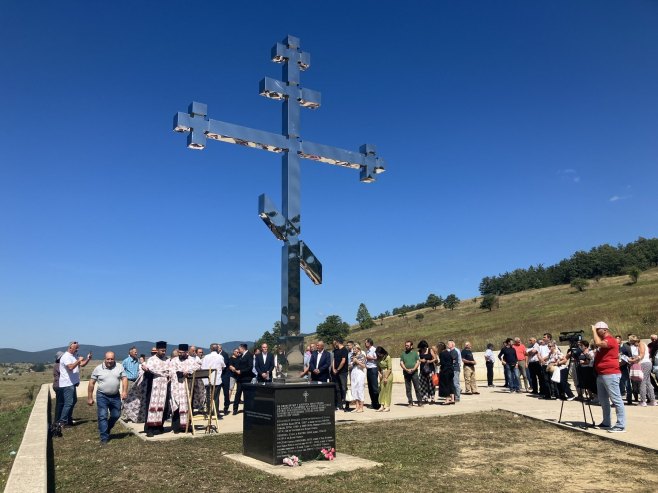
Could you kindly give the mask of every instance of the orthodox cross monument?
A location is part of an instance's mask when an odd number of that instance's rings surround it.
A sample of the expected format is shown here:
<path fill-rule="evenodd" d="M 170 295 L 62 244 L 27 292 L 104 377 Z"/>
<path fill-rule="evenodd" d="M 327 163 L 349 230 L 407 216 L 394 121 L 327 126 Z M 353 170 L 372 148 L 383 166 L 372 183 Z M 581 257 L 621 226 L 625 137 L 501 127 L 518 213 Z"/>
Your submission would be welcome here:
<path fill-rule="evenodd" d="M 376 155 L 375 145 L 365 144 L 356 152 L 302 140 L 300 133 L 300 107 L 315 109 L 320 107 L 321 96 L 319 92 L 304 88 L 300 84 L 300 73 L 310 68 L 310 54 L 301 50 L 299 38 L 288 36 L 280 43 L 276 43 L 271 52 L 272 62 L 283 64 L 282 81 L 266 77 L 260 81 L 260 95 L 283 102 L 281 135 L 208 118 L 206 104 L 191 102 L 187 113 L 179 112 L 174 116 L 174 131 L 187 133 L 187 148 L 200 150 L 205 148 L 207 139 L 211 139 L 265 150 L 282 154 L 282 208 L 280 212 L 265 194 L 259 195 L 259 215 L 275 236 L 283 242 L 281 272 L 281 338 L 278 345 L 284 350 L 286 365 L 283 374 L 290 373 L 289 381 L 294 381 L 297 374 L 303 370 L 303 339 L 300 335 L 300 268 L 305 272 L 314 284 L 322 284 L 322 265 L 309 248 L 300 238 L 301 228 L 300 197 L 300 160 L 304 158 L 335 165 L 360 170 L 360 181 L 367 183 L 375 181 L 375 175 L 384 171 L 384 161 Z"/>

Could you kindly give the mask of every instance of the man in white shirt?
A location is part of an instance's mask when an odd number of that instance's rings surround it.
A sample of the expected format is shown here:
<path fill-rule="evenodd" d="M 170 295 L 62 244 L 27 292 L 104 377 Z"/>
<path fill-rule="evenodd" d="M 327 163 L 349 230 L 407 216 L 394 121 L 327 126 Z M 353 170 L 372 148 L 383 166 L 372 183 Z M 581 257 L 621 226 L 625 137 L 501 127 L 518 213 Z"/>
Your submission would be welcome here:
<path fill-rule="evenodd" d="M 77 387 L 80 383 L 79 368 L 87 365 L 91 359 L 91 351 L 86 358 L 77 355 L 79 345 L 76 341 L 72 341 L 69 345 L 67 350 L 60 359 L 60 370 L 59 385 L 63 403 L 59 424 L 63 426 L 71 426 L 75 423 L 72 418 L 73 410 L 77 401 Z"/>
<path fill-rule="evenodd" d="M 528 367 L 530 375 L 531 394 L 539 394 L 539 383 L 541 386 L 541 366 L 538 355 L 540 346 L 538 343 L 536 338 L 532 337 L 528 339 L 528 348 L 527 352 L 528 358 Z"/>
<path fill-rule="evenodd" d="M 549 345 L 552 341 L 552 335 L 549 333 L 545 333 L 539 346 L 537 355 L 541 368 L 540 388 L 541 398 L 549 400 L 552 399 L 551 380 L 551 375 L 548 371 L 548 362 L 550 350 Z"/>
<path fill-rule="evenodd" d="M 211 389 L 211 385 L 214 381 L 215 386 L 214 393 L 212 397 L 218 416 L 221 420 L 221 415 L 219 405 L 220 390 L 222 389 L 222 374 L 225 367 L 226 367 L 224 357 L 219 353 L 220 347 L 218 343 L 211 343 L 210 348 L 211 352 L 202 359 L 201 364 L 201 369 L 206 370 L 215 370 L 213 379 L 204 378 L 203 380 L 206 390 L 206 401 L 209 414 L 211 411 L 210 406 L 211 398 L 210 393 Z"/>

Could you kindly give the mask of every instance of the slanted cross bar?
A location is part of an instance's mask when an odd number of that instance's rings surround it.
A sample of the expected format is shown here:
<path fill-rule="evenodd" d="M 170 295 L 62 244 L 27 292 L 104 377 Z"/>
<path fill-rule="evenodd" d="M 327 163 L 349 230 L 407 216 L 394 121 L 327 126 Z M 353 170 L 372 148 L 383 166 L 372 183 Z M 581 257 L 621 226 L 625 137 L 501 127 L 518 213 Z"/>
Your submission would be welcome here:
<path fill-rule="evenodd" d="M 278 134 L 254 129 L 207 118 L 207 105 L 195 102 L 191 103 L 187 113 L 176 113 L 174 120 L 174 131 L 188 133 L 188 147 L 192 149 L 205 149 L 207 139 L 217 140 L 282 153 L 282 212 L 278 211 L 266 195 L 259 196 L 259 215 L 277 238 L 283 241 L 282 254 L 281 307 L 281 345 L 285 347 L 286 371 L 292 376 L 303 367 L 303 339 L 300 335 L 300 269 L 304 270 L 314 284 L 322 284 L 322 265 L 309 248 L 299 237 L 301 230 L 300 195 L 300 160 L 304 158 L 326 163 L 360 170 L 360 181 L 373 183 L 376 174 L 384 171 L 384 161 L 376 155 L 375 147 L 370 144 L 361 145 L 359 153 L 301 140 L 300 135 L 300 108 L 318 109 L 322 99 L 319 92 L 300 87 L 300 73 L 310 68 L 310 54 L 301 50 L 299 39 L 289 35 L 281 43 L 277 43 L 272 49 L 272 61 L 283 64 L 282 81 L 266 77 L 261 81 L 259 89 L 262 96 L 283 102 L 282 133 Z"/>

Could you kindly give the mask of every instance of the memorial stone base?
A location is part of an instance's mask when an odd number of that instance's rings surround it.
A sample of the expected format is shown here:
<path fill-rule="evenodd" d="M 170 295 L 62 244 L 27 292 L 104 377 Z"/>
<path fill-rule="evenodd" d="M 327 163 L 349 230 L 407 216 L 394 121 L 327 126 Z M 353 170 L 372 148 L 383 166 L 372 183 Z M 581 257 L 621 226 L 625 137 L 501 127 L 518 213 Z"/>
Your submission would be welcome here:
<path fill-rule="evenodd" d="M 284 458 L 293 455 L 297 456 L 303 461 L 316 459 L 322 448 L 335 448 L 335 385 L 326 383 L 272 384 L 253 384 L 245 385 L 245 402 L 243 434 L 243 455 L 274 465 L 281 465 Z"/>

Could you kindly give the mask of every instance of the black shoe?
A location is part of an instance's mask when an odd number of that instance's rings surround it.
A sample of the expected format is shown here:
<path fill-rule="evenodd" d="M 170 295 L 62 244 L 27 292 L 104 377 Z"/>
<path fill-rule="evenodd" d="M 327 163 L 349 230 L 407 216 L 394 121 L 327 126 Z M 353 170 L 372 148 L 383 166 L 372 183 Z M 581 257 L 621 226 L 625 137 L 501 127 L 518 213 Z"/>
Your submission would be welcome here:
<path fill-rule="evenodd" d="M 148 438 L 152 438 L 154 437 L 154 433 L 151 431 L 147 431 L 146 435 Z"/>
<path fill-rule="evenodd" d="M 232 415 L 237 415 L 238 413 L 238 411 L 234 411 L 233 410 Z"/>

